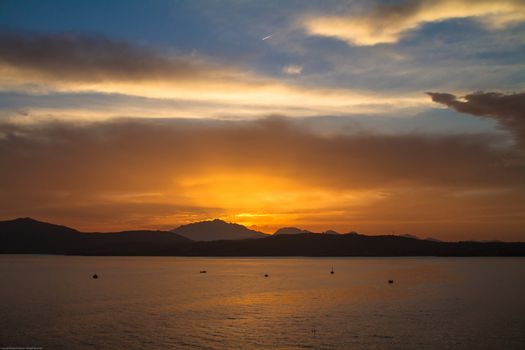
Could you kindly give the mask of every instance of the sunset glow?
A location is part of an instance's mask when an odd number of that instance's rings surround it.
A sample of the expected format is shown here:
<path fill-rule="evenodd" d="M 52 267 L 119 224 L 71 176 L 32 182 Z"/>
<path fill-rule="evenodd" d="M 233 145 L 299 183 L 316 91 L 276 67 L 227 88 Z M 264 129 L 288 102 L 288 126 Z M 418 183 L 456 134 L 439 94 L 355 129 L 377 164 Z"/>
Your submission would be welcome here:
<path fill-rule="evenodd" d="M 89 231 L 136 229 L 169 229 L 192 222 L 219 218 L 271 234 L 282 226 L 295 226 L 317 232 L 407 233 L 443 239 L 525 240 L 525 64 L 523 58 L 525 39 L 525 6 L 522 1 L 417 0 L 411 1 L 312 2 L 301 7 L 296 2 L 233 2 L 225 7 L 216 2 L 155 2 L 145 11 L 135 3 L 111 2 L 106 10 L 64 4 L 64 18 L 59 18 L 40 1 L 26 7 L 8 1 L 0 7 L 0 219 L 29 216 Z M 131 15 L 121 28 L 108 19 L 106 11 Z"/>

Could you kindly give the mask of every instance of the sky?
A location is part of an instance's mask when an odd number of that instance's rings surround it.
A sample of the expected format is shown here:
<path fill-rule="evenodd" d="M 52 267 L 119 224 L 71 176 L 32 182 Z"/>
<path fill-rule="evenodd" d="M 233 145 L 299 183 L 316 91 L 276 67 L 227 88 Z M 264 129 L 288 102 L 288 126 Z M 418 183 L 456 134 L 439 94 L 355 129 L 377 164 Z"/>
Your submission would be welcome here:
<path fill-rule="evenodd" d="M 525 0 L 475 1 L 462 0 L 346 1 L 324 0 L 253 1 L 241 0 L 176 1 L 20 1 L 0 0 L 0 219 L 27 217 L 68 225 L 84 231 L 105 231 L 131 229 L 169 229 L 192 222 L 218 218 L 269 233 L 283 226 L 295 226 L 318 232 L 329 230 L 375 234 L 410 234 L 447 240 L 490 240 L 525 241 Z"/>

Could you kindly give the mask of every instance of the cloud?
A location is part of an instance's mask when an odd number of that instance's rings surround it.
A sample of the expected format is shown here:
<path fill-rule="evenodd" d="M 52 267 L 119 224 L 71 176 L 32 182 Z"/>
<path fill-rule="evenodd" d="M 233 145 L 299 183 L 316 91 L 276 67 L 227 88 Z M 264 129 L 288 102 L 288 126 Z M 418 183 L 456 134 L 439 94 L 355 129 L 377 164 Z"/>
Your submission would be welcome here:
<path fill-rule="evenodd" d="M 501 185 L 501 177 L 511 184 L 520 179 L 512 176 L 514 169 L 500 169 L 496 166 L 512 155 L 512 150 L 492 149 L 501 141 L 494 135 L 445 135 L 435 136 L 411 134 L 399 135 L 370 135 L 364 134 L 327 136 L 317 135 L 280 117 L 260 120 L 240 122 L 230 121 L 209 121 L 191 122 L 187 120 L 124 120 L 109 122 L 74 124 L 60 122 L 24 125 L 8 124 L 1 125 L 2 139 L 2 157 L 6 162 L 10 159 L 28 159 L 51 156 L 45 161 L 28 162 L 27 167 L 42 167 L 40 173 L 43 178 L 47 171 L 56 174 L 48 178 L 59 185 L 76 181 L 77 177 L 62 173 L 62 169 L 77 173 L 80 180 L 98 182 L 102 179 L 103 186 L 116 189 L 125 184 L 118 181 L 114 183 L 104 175 L 112 173 L 102 168 L 128 169 L 135 168 L 151 174 L 149 182 L 168 180 L 162 174 L 198 173 L 207 169 L 243 169 L 250 172 L 262 172 L 284 177 L 300 176 L 301 181 L 334 188 L 362 188 L 405 183 L 427 185 L 455 184 L 460 185 Z M 80 175 L 85 172 L 98 174 L 87 179 Z M 35 171 L 24 171 L 30 180 Z M 136 178 L 140 182 L 132 187 L 141 188 L 141 178 Z M 134 172 L 129 172 L 130 178 L 135 179 Z M 4 168 L 18 168 L 13 164 Z M 75 189 L 81 190 L 83 185 Z"/>
<path fill-rule="evenodd" d="M 458 0 L 408 0 L 400 3 L 379 5 L 367 13 L 343 15 L 309 15 L 301 18 L 300 23 L 305 29 L 309 35 L 313 35 L 333 37 L 345 41 L 351 45 L 365 46 L 372 45 L 397 43 L 408 32 L 417 29 L 427 23 L 442 22 L 450 19 L 467 18 L 472 18 L 480 21 L 490 29 L 501 29 L 511 24 L 525 21 L 525 4 L 518 0 L 502 0 L 498 1 L 482 0 L 478 1 Z"/>
<path fill-rule="evenodd" d="M 495 92 L 478 92 L 467 95 L 461 98 L 449 93 L 444 93 L 428 92 L 427 94 L 431 97 L 433 101 L 447 106 L 459 112 L 474 115 L 474 116 L 491 118 L 497 121 L 501 127 L 511 132 L 515 138 L 518 145 L 525 151 L 525 93 L 518 93 L 506 94 Z"/>
<path fill-rule="evenodd" d="M 284 67 L 283 67 L 282 71 L 287 74 L 292 75 L 297 75 L 302 73 L 303 67 L 299 65 L 288 65 Z"/>
<path fill-rule="evenodd" d="M 226 111 L 231 115 L 253 115 L 259 113 L 283 113 L 292 114 L 295 109 L 299 115 L 346 114 L 350 110 L 354 113 L 374 113 L 395 108 L 421 107 L 429 103 L 419 94 L 388 95 L 350 89 L 345 89 L 299 86 L 256 74 L 247 70 L 202 58 L 163 54 L 151 49 L 97 36 L 67 35 L 42 35 L 3 33 L 0 37 L 0 73 L 2 77 L 0 91 L 36 94 L 71 93 L 91 93 L 120 94 L 161 99 L 174 99 L 180 102 L 193 102 L 195 107 L 200 103 L 214 106 L 216 116 Z M 203 116 L 210 117 L 210 111 Z M 179 116 L 187 117 L 189 113 Z"/>
<path fill-rule="evenodd" d="M 115 120 L 106 122 L 76 124 L 59 122 L 24 125 L 0 124 L 0 217 L 37 213 L 40 218 L 58 218 L 79 217 L 74 226 L 100 229 L 105 223 L 127 229 L 141 218 L 145 225 L 172 225 L 197 219 L 220 217 L 249 224 L 272 223 L 272 229 L 283 224 L 307 224 L 312 228 L 322 228 L 327 220 L 338 224 L 335 228 L 345 230 L 350 221 L 360 223 L 356 228 L 373 233 L 393 223 L 380 221 L 392 214 L 424 203 L 425 212 L 404 213 L 404 221 L 424 217 L 428 223 L 450 213 L 451 221 L 466 220 L 460 204 L 467 204 L 469 215 L 485 215 L 487 208 L 494 213 L 512 213 L 523 209 L 518 199 L 502 200 L 510 196 L 524 198 L 525 164 L 513 160 L 521 159 L 514 149 L 503 147 L 497 135 L 454 135 L 454 136 L 402 135 L 366 135 L 366 134 L 329 136 L 315 134 L 282 118 L 271 118 L 257 121 Z M 113 220 L 109 214 L 93 228 L 89 220 L 82 220 L 81 215 L 98 215 L 96 213 L 107 208 L 114 213 Z M 428 196 L 442 198 L 432 207 Z M 482 220 L 496 222 L 488 217 Z"/>
<path fill-rule="evenodd" d="M 89 82 L 95 82 L 107 80 L 132 81 L 176 79 L 183 80 L 221 75 L 219 69 L 208 64 L 179 57 L 168 57 L 150 48 L 137 46 L 124 41 L 112 40 L 100 35 L 58 34 L 23 34 L 11 32 L 0 32 L 0 61 L 5 66 L 56 79 Z"/>

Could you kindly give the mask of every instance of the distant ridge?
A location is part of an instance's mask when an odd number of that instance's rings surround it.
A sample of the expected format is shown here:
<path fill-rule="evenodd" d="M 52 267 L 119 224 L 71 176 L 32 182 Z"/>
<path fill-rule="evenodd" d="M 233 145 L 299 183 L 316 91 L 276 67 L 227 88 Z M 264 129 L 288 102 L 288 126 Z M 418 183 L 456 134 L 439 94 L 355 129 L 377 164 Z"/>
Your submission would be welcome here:
<path fill-rule="evenodd" d="M 334 230 L 328 230 L 321 233 L 326 234 L 332 234 L 337 235 L 342 234 Z"/>
<path fill-rule="evenodd" d="M 408 238 L 415 239 L 421 239 L 418 236 L 410 234 L 401 234 L 397 236 Z"/>
<path fill-rule="evenodd" d="M 274 232 L 274 235 L 293 234 L 299 234 L 308 233 L 312 233 L 311 231 L 305 230 L 295 227 L 283 227 Z"/>
<path fill-rule="evenodd" d="M 233 223 L 228 223 L 219 219 L 204 221 L 183 225 L 170 231 L 194 241 L 205 241 L 228 240 L 251 239 L 267 237 L 267 234 L 246 228 L 245 226 Z"/>
<path fill-rule="evenodd" d="M 24 217 L 6 221 L 0 221 L 0 228 L 1 232 L 8 230 L 15 229 L 24 233 L 28 234 L 37 232 L 42 234 L 47 233 L 60 234 L 75 233 L 80 232 L 72 228 L 66 226 L 53 224 L 36 220 L 29 217 Z"/>
<path fill-rule="evenodd" d="M 334 256 L 525 256 L 525 242 L 482 242 L 478 241 L 450 242 L 433 241 L 393 235 L 369 236 L 356 233 L 338 234 L 321 234 L 292 230 L 293 234 L 268 235 L 248 229 L 242 225 L 232 224 L 219 220 L 208 221 L 182 226 L 175 230 L 192 234 L 200 239 L 220 236 L 221 240 L 195 242 L 174 232 L 164 231 L 128 231 L 109 233 L 84 233 L 68 227 L 42 222 L 28 218 L 21 218 L 8 221 L 0 221 L 0 254 L 64 254 L 68 255 L 179 256 L 310 256 L 315 257 Z M 224 237 L 240 237 L 241 239 L 224 239 Z M 226 230 L 214 232 L 214 228 Z"/>
<path fill-rule="evenodd" d="M 14 253 L 79 254 L 87 253 L 104 255 L 133 253 L 141 249 L 145 252 L 149 250 L 153 252 L 163 246 L 178 243 L 188 243 L 192 241 L 173 232 L 141 230 L 103 233 L 84 233 L 68 227 L 39 221 L 31 218 L 19 218 L 14 220 L 0 221 L 0 253 Z"/>

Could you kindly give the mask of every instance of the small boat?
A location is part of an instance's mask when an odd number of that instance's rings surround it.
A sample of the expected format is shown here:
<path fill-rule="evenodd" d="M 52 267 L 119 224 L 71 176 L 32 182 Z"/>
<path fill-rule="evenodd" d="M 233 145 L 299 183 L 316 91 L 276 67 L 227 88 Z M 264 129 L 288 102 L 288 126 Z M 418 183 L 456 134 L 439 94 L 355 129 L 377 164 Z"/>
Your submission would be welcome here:
<path fill-rule="evenodd" d="M 93 280 L 94 279 L 98 279 L 98 275 L 97 274 L 93 274 L 95 275 L 92 275 Z"/>
<path fill-rule="evenodd" d="M 332 265 L 332 268 L 330 272 L 330 274 L 334 274 L 334 270 Z"/>
<path fill-rule="evenodd" d="M 270 275 L 266 274 L 265 273 L 264 277 L 268 277 Z"/>
<path fill-rule="evenodd" d="M 394 282 L 394 280 L 388 280 L 389 285 L 390 284 L 393 284 Z"/>
<path fill-rule="evenodd" d="M 201 270 L 200 273 L 203 274 L 208 272 L 205 270 Z"/>

